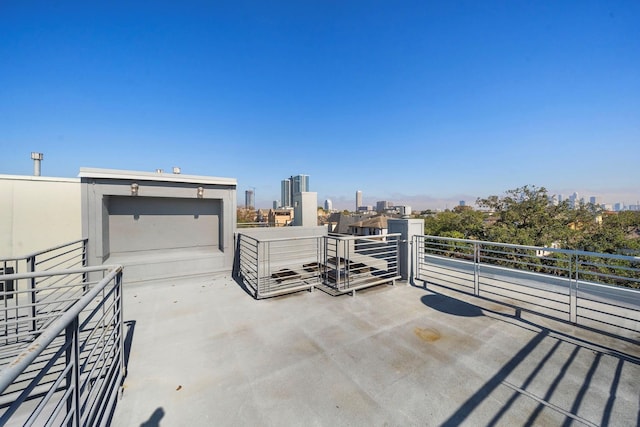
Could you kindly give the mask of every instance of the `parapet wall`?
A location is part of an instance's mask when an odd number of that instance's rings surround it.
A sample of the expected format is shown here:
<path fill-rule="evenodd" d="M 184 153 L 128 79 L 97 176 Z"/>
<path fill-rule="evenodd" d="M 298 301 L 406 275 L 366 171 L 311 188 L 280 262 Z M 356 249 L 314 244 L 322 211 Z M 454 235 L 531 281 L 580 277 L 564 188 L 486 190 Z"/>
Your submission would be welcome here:
<path fill-rule="evenodd" d="M 56 246 L 63 243 L 82 239 L 81 214 L 81 193 L 80 180 L 76 178 L 61 178 L 28 176 L 0 175 L 0 258 L 20 257 L 33 252 Z"/>

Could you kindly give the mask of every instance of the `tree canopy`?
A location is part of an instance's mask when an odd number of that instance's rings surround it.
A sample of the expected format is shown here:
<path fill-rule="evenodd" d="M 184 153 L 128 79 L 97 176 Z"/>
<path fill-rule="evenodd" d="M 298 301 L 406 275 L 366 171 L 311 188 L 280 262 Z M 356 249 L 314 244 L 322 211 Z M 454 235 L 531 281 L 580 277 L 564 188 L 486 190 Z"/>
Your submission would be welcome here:
<path fill-rule="evenodd" d="M 628 211 L 616 213 L 604 213 L 598 206 L 581 202 L 572 207 L 567 201 L 559 202 L 543 187 L 525 186 L 507 191 L 501 196 L 494 195 L 477 199 L 476 204 L 482 210 L 475 210 L 468 206 L 461 206 L 425 217 L 425 234 L 447 237 L 464 238 L 543 247 L 554 245 L 564 248 L 606 253 L 637 253 L 640 249 L 640 212 Z"/>

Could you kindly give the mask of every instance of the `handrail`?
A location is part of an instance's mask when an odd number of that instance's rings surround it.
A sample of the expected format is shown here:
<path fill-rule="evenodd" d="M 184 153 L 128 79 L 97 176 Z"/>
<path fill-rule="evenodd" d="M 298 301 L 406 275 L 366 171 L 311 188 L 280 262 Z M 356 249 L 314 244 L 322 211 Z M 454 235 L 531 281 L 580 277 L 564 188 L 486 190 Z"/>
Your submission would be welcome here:
<path fill-rule="evenodd" d="M 339 240 L 375 240 L 387 237 L 400 237 L 403 235 L 400 233 L 392 233 L 377 235 L 368 235 L 364 236 L 350 235 L 346 235 L 333 233 L 329 233 L 328 237 L 333 238 Z"/>
<path fill-rule="evenodd" d="M 88 241 L 87 237 L 86 238 L 79 239 L 42 250 L 36 251 L 22 256 L 9 258 L 2 258 L 0 261 L 16 261 L 25 260 L 42 254 L 48 252 L 52 251 L 68 246 L 79 243 Z"/>
<path fill-rule="evenodd" d="M 256 237 L 247 235 L 241 233 L 243 236 L 251 239 L 257 242 L 262 243 L 270 242 L 289 241 L 305 240 L 312 239 L 316 239 L 324 236 L 296 236 L 281 238 L 272 238 L 260 239 Z"/>
<path fill-rule="evenodd" d="M 507 301 L 512 304 L 555 317 L 565 318 L 572 323 L 597 327 L 612 327 L 640 331 L 640 288 L 640 257 L 610 254 L 555 248 L 548 248 L 436 236 L 418 235 L 414 237 L 413 259 L 414 265 L 414 278 L 481 296 Z M 565 254 L 561 257 L 554 257 L 554 253 Z"/>
<path fill-rule="evenodd" d="M 75 274 L 80 274 L 90 272 L 102 271 L 107 270 L 110 268 L 115 268 L 118 266 L 112 265 L 103 265 L 101 266 L 85 267 L 81 268 L 61 270 L 43 271 L 32 272 L 24 273 L 20 273 L 8 274 L 4 275 L 0 274 L 0 278 L 4 281 L 5 280 L 11 280 L 33 278 L 48 276 L 68 275 Z"/>
<path fill-rule="evenodd" d="M 421 236 L 428 239 L 474 244 L 478 243 L 495 246 L 533 250 L 541 250 L 549 252 L 563 253 L 570 255 L 580 255 L 631 261 L 640 262 L 640 256 L 633 256 L 613 254 L 567 249 L 549 247 L 512 244 L 479 240 L 447 237 L 428 235 Z"/>
<path fill-rule="evenodd" d="M 34 341 L 29 344 L 28 348 L 21 353 L 5 368 L 0 373 L 0 393 L 3 393 L 20 375 L 46 348 L 55 339 L 62 333 L 65 329 L 91 302 L 122 270 L 122 266 L 116 266 L 91 267 L 79 271 L 98 271 L 110 270 L 108 274 L 94 287 L 92 288 L 58 318 L 54 321 L 45 329 L 40 334 Z M 44 273 L 30 273 L 7 276 L 22 276 L 25 278 L 43 275 L 51 275 L 52 272 Z M 64 272 L 56 272 L 56 274 L 67 274 Z"/>

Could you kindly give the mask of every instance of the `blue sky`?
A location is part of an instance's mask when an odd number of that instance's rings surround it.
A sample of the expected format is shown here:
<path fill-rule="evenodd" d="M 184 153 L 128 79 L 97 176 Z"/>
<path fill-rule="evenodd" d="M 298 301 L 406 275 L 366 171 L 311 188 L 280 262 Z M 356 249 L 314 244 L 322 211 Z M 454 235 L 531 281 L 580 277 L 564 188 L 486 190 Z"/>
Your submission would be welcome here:
<path fill-rule="evenodd" d="M 640 194 L 640 4 L 636 1 L 445 1 L 101 2 L 63 2 L 2 1 L 0 14 L 0 174 L 31 174 L 30 151 L 44 152 L 43 175 L 76 176 L 81 166 L 150 171 L 180 166 L 185 174 L 236 177 L 241 201 L 245 190 L 255 186 L 258 206 L 268 207 L 279 195 L 280 179 L 301 173 L 310 175 L 311 191 L 318 192 L 319 203 L 330 197 L 337 208 L 353 208 L 356 190 L 363 190 L 365 203 L 386 200 L 413 205 L 414 209 L 450 206 L 525 185 L 543 186 L 555 193 L 597 195 L 604 201 L 635 203 Z"/>

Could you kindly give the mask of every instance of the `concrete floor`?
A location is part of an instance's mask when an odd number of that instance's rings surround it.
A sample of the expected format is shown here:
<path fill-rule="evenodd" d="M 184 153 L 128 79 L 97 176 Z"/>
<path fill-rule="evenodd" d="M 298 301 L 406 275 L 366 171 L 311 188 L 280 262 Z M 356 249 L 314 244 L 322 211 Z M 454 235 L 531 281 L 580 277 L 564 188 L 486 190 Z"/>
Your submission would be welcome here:
<path fill-rule="evenodd" d="M 220 276 L 125 286 L 125 314 L 131 345 L 123 396 L 115 410 L 113 426 L 187 426 L 302 425 L 307 426 L 516 425 L 602 425 L 631 426 L 640 424 L 640 347 L 638 334 L 624 338 L 606 335 L 527 314 L 516 316 L 514 309 L 435 286 L 424 289 L 401 284 L 379 286 L 352 296 L 332 297 L 318 290 L 256 301 L 229 277 Z"/>

